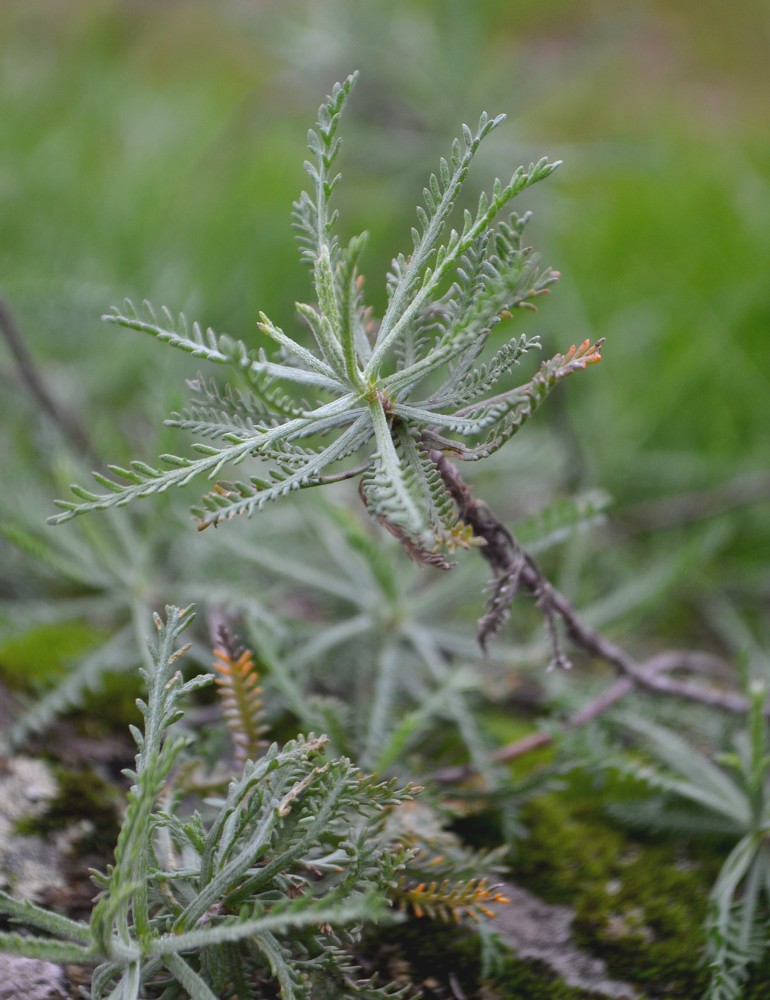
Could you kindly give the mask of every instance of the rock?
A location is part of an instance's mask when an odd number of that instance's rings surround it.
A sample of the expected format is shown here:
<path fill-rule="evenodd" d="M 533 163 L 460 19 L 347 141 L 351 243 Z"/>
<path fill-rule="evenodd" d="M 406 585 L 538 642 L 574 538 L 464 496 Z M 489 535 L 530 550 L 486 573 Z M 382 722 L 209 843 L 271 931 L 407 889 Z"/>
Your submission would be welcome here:
<path fill-rule="evenodd" d="M 626 983 L 611 979 L 602 960 L 579 950 L 572 941 L 571 930 L 574 913 L 569 906 L 548 904 L 533 896 L 525 890 L 509 883 L 504 883 L 500 889 L 511 902 L 496 910 L 495 928 L 522 959 L 539 959 L 555 971 L 568 985 L 593 991 L 618 1000 L 637 1000 L 639 995 L 633 987 Z"/>
<path fill-rule="evenodd" d="M 61 871 L 61 859 L 55 845 L 42 837 L 19 835 L 17 828 L 20 821 L 41 815 L 56 792 L 57 785 L 49 766 L 43 761 L 23 756 L 4 758 L 0 772 L 0 887 L 18 898 L 39 902 L 42 893 L 54 886 L 64 886 L 64 880 Z"/>
<path fill-rule="evenodd" d="M 10 955 L 0 954 L 0 1000 L 18 1000 L 22 997 L 26 1000 L 65 1000 L 67 995 L 64 974 L 60 967 L 49 962 Z"/>

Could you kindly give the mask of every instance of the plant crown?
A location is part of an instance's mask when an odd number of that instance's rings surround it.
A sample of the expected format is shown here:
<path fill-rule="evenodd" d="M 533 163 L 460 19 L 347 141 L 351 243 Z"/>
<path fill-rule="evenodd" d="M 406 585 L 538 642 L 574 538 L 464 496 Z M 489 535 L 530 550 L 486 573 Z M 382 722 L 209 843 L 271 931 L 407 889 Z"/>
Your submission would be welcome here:
<path fill-rule="evenodd" d="M 280 349 L 277 360 L 269 360 L 263 350 L 173 317 L 166 307 L 159 318 L 147 302 L 140 312 L 130 303 L 104 318 L 117 325 L 144 332 L 193 355 L 234 369 L 246 384 L 237 389 L 198 378 L 191 406 L 166 422 L 198 434 L 195 460 L 164 453 L 160 469 L 136 460 L 127 468 L 109 466 L 113 478 L 95 472 L 102 494 L 73 485 L 76 501 L 55 501 L 64 511 L 50 520 L 57 524 L 84 512 L 118 506 L 205 475 L 216 483 L 194 511 L 200 529 L 243 514 L 249 515 L 291 491 L 359 476 L 361 495 L 371 515 L 386 525 L 418 560 L 448 568 L 444 553 L 470 543 L 471 531 L 460 519 L 435 463 L 441 452 L 466 461 L 481 460 L 496 451 L 525 423 L 559 379 L 600 359 L 601 344 L 586 343 L 545 361 L 528 383 L 504 389 L 506 377 L 522 356 L 540 342 L 524 335 L 507 340 L 485 364 L 476 364 L 493 328 L 516 309 L 529 307 L 559 277 L 552 269 L 539 270 L 522 236 L 529 215 L 497 218 L 515 196 L 552 173 L 559 164 L 545 160 L 517 169 L 507 184 L 495 179 L 490 195 L 481 194 L 475 213 L 465 209 L 461 228 L 447 230 L 452 210 L 481 143 L 505 118 L 482 114 L 475 134 L 467 125 L 425 188 L 412 233 L 412 251 L 395 257 L 387 279 L 388 305 L 379 324 L 363 302 L 363 282 L 358 269 L 367 234 L 354 236 L 345 247 L 334 232 L 338 214 L 329 205 L 340 176 L 333 169 L 342 142 L 337 135 L 340 118 L 356 78 L 355 73 L 336 86 L 319 111 L 318 127 L 307 134 L 312 159 L 304 164 L 313 185 L 296 200 L 293 215 L 303 261 L 311 267 L 316 303 L 297 303 L 297 311 L 313 336 L 312 349 L 302 345 L 261 313 L 258 328 Z M 264 472 L 245 481 L 218 481 L 220 470 L 253 457 L 263 460 Z M 312 399 L 298 399 L 296 389 Z"/>

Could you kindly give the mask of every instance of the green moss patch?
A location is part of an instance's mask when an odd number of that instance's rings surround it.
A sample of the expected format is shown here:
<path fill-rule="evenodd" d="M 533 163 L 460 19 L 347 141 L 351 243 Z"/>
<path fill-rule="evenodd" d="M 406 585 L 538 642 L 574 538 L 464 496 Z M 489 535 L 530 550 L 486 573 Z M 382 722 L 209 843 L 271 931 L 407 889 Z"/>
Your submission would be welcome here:
<path fill-rule="evenodd" d="M 512 950 L 500 945 L 494 972 L 486 977 L 482 973 L 482 940 L 472 929 L 426 920 L 411 919 L 404 923 L 381 932 L 376 939 L 368 942 L 367 949 L 376 952 L 376 959 L 384 978 L 414 985 L 423 1000 L 451 1000 L 458 996 L 458 987 L 469 1000 L 600 1000 L 601 994 L 569 986 L 542 961 L 519 959 Z"/>
<path fill-rule="evenodd" d="M 90 626 L 80 622 L 54 622 L 40 625 L 5 640 L 0 647 L 0 671 L 7 682 L 13 689 L 37 693 L 66 674 L 69 661 L 76 661 L 102 637 Z"/>
<path fill-rule="evenodd" d="M 568 796 L 548 795 L 527 804 L 523 818 L 530 830 L 530 837 L 520 845 L 512 862 L 512 879 L 547 902 L 568 904 L 575 910 L 574 937 L 577 946 L 603 959 L 611 975 L 633 983 L 645 995 L 699 999 L 707 986 L 708 975 L 702 964 L 704 940 L 703 929 L 710 890 L 725 856 L 718 846 L 683 845 L 668 838 L 654 839 L 639 836 L 612 825 L 593 804 L 572 803 Z M 757 969 L 745 997 L 760 998 L 770 996 L 770 960 Z"/>
<path fill-rule="evenodd" d="M 77 770 L 60 767 L 53 772 L 59 789 L 41 815 L 20 821 L 17 825 L 17 832 L 24 835 L 49 836 L 87 819 L 89 823 L 88 831 L 76 844 L 83 854 L 100 854 L 111 857 L 116 842 L 119 829 L 118 814 L 119 790 L 92 770 Z"/>

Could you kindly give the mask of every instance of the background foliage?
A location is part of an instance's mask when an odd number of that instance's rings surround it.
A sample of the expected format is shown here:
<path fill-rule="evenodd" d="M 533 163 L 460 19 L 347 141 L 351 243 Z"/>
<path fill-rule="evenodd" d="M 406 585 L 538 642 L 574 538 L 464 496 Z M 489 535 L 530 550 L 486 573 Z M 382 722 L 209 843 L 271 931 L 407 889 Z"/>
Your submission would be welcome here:
<path fill-rule="evenodd" d="M 408 232 L 424 178 L 460 121 L 503 110 L 511 120 L 493 137 L 471 184 L 483 186 L 494 173 L 544 154 L 565 159 L 565 168 L 528 200 L 537 213 L 530 237 L 564 279 L 531 328 L 544 335 L 547 349 L 605 335 L 610 344 L 602 377 L 570 389 L 554 419 L 566 431 L 534 455 L 519 446 L 517 480 L 510 482 L 504 457 L 491 494 L 503 518 L 516 518 L 554 493 L 578 485 L 608 489 L 619 513 L 644 501 L 723 485 L 764 465 L 770 402 L 766 337 L 770 305 L 766 278 L 770 256 L 770 148 L 765 127 L 770 100 L 765 56 L 769 14 L 758 0 L 729 13 L 720 5 L 645 3 L 620 12 L 614 4 L 550 2 L 528 12 L 506 3 L 356 3 L 349 0 L 281 4 L 92 2 L 58 5 L 9 1 L 0 10 L 0 132 L 4 154 L 0 180 L 0 272 L 3 290 L 62 401 L 81 412 L 98 453 L 116 461 L 145 452 L 161 416 L 185 395 L 179 374 L 164 378 L 169 361 L 150 344 L 105 328 L 97 317 L 126 295 L 163 302 L 242 336 L 252 330 L 259 308 L 290 327 L 293 301 L 307 297 L 307 278 L 297 266 L 287 214 L 303 182 L 301 163 L 308 112 L 336 78 L 357 65 L 365 69 L 347 124 L 340 207 L 351 233 L 367 225 L 373 237 L 363 267 L 380 275 Z M 687 600 L 725 600 L 725 578 L 758 607 L 768 590 L 760 559 L 769 528 L 759 505 L 723 517 L 696 581 L 691 572 L 677 585 Z M 59 461 L 58 441 L 39 419 L 2 354 L 2 424 L 5 492 Z M 702 534 L 699 526 L 676 527 L 632 541 L 634 572 Z M 639 511 L 643 527 L 656 526 L 666 508 Z M 625 570 L 614 559 L 603 571 L 622 581 Z M 384 287 L 367 289 L 378 306 L 384 301 Z"/>
<path fill-rule="evenodd" d="M 650 0 L 624 8 L 607 0 L 579 4 L 550 0 L 531 8 L 501 0 L 294 0 L 187 2 L 5 0 L 0 6 L 0 285 L 54 394 L 87 428 L 95 458 L 79 459 L 21 384 L 6 345 L 0 343 L 0 602 L 0 667 L 4 681 L 33 690 L 78 662 L 73 688 L 90 683 L 86 652 L 108 641 L 110 667 L 129 669 L 153 607 L 209 600 L 258 623 L 280 647 L 287 625 L 274 616 L 278 602 L 291 621 L 298 663 L 331 641 L 313 635 L 313 621 L 350 613 L 351 597 L 299 579 L 259 538 L 282 538 L 280 554 L 303 557 L 307 529 L 340 558 L 358 537 L 350 526 L 344 546 L 306 498 L 210 537 L 194 535 L 183 498 L 52 531 L 41 526 L 67 481 L 84 479 L 84 466 L 154 457 L 181 444 L 161 418 L 183 405 L 198 365 L 98 321 L 112 303 L 145 297 L 247 338 L 261 310 L 291 330 L 294 301 L 308 299 L 309 277 L 298 265 L 288 215 L 304 180 L 305 133 L 322 94 L 355 67 L 363 72 L 346 118 L 339 205 L 347 234 L 370 229 L 363 273 L 383 276 L 392 255 L 406 244 L 424 181 L 461 122 L 504 111 L 510 120 L 490 138 L 469 181 L 468 200 L 494 176 L 544 155 L 566 162 L 553 178 L 525 195 L 535 214 L 527 236 L 562 277 L 553 294 L 520 329 L 543 336 L 546 355 L 578 341 L 607 337 L 606 358 L 590 379 L 570 381 L 524 435 L 473 477 L 474 488 L 514 528 L 554 499 L 596 489 L 612 498 L 607 524 L 543 555 L 548 571 L 592 621 L 638 653 L 675 643 L 743 656 L 755 675 L 769 673 L 768 473 L 770 273 L 770 13 L 763 0 L 738 5 Z M 369 552 L 361 570 L 380 582 L 391 619 L 372 603 L 372 626 L 387 631 L 407 607 L 425 615 L 436 639 L 473 664 L 472 631 L 486 569 L 472 553 L 435 591 L 411 569 L 380 571 Z M 531 646 L 526 609 L 521 609 L 486 668 L 487 684 L 504 684 L 511 670 L 544 663 L 543 642 Z M 578 674 L 550 680 L 549 696 L 566 707 L 586 691 Z M 366 290 L 381 312 L 384 283 Z"/>

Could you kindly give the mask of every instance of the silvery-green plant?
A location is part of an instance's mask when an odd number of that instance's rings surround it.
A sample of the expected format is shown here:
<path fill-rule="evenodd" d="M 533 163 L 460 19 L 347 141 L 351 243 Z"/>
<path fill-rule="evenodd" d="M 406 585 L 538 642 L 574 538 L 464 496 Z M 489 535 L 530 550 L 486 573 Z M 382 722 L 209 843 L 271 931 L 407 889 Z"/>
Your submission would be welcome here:
<path fill-rule="evenodd" d="M 558 276 L 549 269 L 539 270 L 522 236 L 529 215 L 499 217 L 515 197 L 559 166 L 545 159 L 517 170 L 506 184 L 496 179 L 490 195 L 482 194 L 474 212 L 465 209 L 459 229 L 449 223 L 472 162 L 482 142 L 504 119 L 483 114 L 475 132 L 466 126 L 425 187 L 409 254 L 398 254 L 387 277 L 388 305 L 378 323 L 364 303 L 359 264 L 367 234 L 355 235 L 345 246 L 334 232 L 338 216 L 329 203 L 340 176 L 333 171 L 340 146 L 337 128 L 356 75 L 335 86 L 319 112 L 318 128 L 309 132 L 311 192 L 304 192 L 293 206 L 302 259 L 312 270 L 315 304 L 298 303 L 297 311 L 313 337 L 312 348 L 301 344 L 262 314 L 258 328 L 280 350 L 276 359 L 269 361 L 263 349 L 174 318 L 166 308 L 159 318 L 148 304 L 141 313 L 129 303 L 106 318 L 117 325 L 141 331 L 204 360 L 229 367 L 241 383 L 235 388 L 197 379 L 193 404 L 167 422 L 195 433 L 197 458 L 161 455 L 162 469 L 135 460 L 128 468 L 110 466 L 112 477 L 94 474 L 105 493 L 74 486 L 76 501 L 56 501 L 64 511 L 50 520 L 56 524 L 85 512 L 113 507 L 184 484 L 200 474 L 216 482 L 195 512 L 200 528 L 262 509 L 268 502 L 296 490 L 359 476 L 361 495 L 371 515 L 387 526 L 417 560 L 448 567 L 446 553 L 472 542 L 470 529 L 461 522 L 436 463 L 441 454 L 473 462 L 493 454 L 525 423 L 561 378 L 600 359 L 600 344 L 585 343 L 543 363 L 529 382 L 510 388 L 508 374 L 526 352 L 539 345 L 537 338 L 520 335 L 506 341 L 486 363 L 477 363 L 493 329 L 517 309 L 530 307 Z M 256 457 L 263 468 L 245 481 L 218 480 L 221 470 Z"/>
<path fill-rule="evenodd" d="M 324 759 L 325 737 L 300 737 L 280 747 L 274 743 L 257 761 L 247 761 L 222 798 L 191 814 L 180 809 L 183 789 L 173 776 L 189 739 L 171 729 L 182 715 L 180 700 L 212 680 L 211 673 L 184 680 L 176 663 L 187 647 L 177 648 L 178 639 L 192 619 L 190 611 L 171 607 L 164 622 L 157 615 L 158 641 L 151 648 L 153 668 L 143 672 L 148 688 L 147 702 L 139 702 L 145 724 L 131 728 L 138 748 L 127 807 L 111 867 L 96 879 L 101 891 L 89 923 L 68 918 L 0 892 L 0 911 L 39 933 L 0 932 L 0 950 L 62 963 L 95 964 L 90 995 L 95 1000 L 134 1000 L 156 987 L 165 988 L 164 996 L 210 1000 L 261 996 L 259 984 L 270 984 L 284 1000 L 351 997 L 380 998 L 402 995 L 397 988 L 378 984 L 360 972 L 346 947 L 357 939 L 365 925 L 388 915 L 388 894 L 399 886 L 408 851 L 394 845 L 383 829 L 387 811 L 409 799 L 411 790 L 365 775 L 344 758 Z"/>

